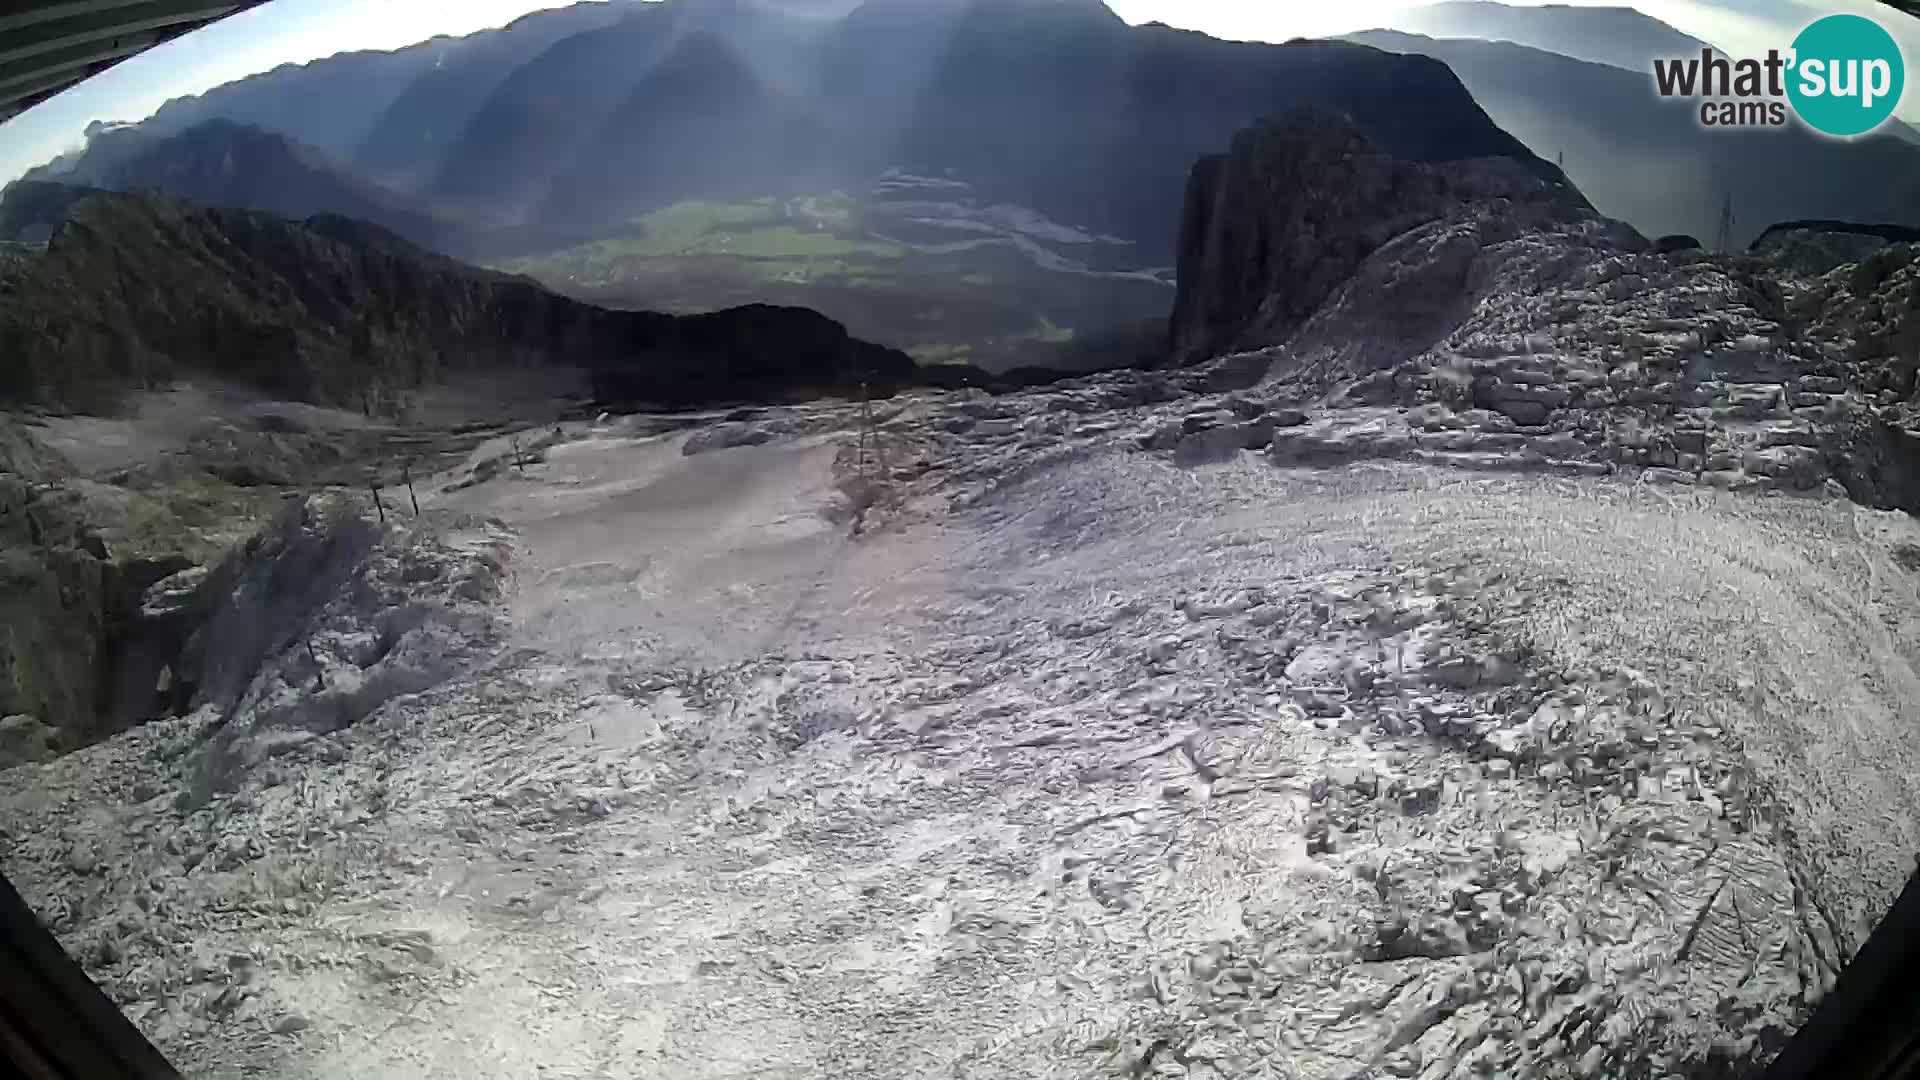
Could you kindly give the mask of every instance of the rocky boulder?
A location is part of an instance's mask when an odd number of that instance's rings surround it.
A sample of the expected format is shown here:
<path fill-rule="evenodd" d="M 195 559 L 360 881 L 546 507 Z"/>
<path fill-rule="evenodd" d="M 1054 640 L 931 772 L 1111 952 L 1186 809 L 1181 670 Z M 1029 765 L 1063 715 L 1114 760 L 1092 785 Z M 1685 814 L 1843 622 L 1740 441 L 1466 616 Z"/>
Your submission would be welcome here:
<path fill-rule="evenodd" d="M 463 519 L 410 528 L 377 524 L 361 500 L 336 495 L 293 499 L 266 525 L 204 574 L 161 581 L 148 594 L 150 607 L 191 627 L 172 667 L 184 707 L 216 718 L 217 730 L 201 765 L 208 790 L 222 790 L 243 769 L 284 747 L 355 724 L 394 698 L 437 686 L 494 639 L 497 624 L 490 604 L 499 597 L 510 559 L 504 531 L 483 521 Z"/>
<path fill-rule="evenodd" d="M 1671 254 L 1691 250 L 1703 250 L 1704 246 L 1698 239 L 1689 234 L 1665 234 L 1653 240 L 1653 250 L 1662 254 Z"/>
<path fill-rule="evenodd" d="M 1819 276 L 1845 264 L 1858 262 L 1888 245 L 1920 242 L 1920 229 L 1890 224 L 1867 224 L 1828 220 L 1803 220 L 1778 223 L 1767 228 L 1749 247 L 1748 253 L 1789 274 Z"/>

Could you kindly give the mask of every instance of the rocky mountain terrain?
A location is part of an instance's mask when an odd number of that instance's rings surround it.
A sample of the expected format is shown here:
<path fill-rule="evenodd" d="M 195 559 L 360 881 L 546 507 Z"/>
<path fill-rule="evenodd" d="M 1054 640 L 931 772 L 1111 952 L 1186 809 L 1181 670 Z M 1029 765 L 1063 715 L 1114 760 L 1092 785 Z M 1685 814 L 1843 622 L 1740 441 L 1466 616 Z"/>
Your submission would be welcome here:
<path fill-rule="evenodd" d="M 103 126 L 83 149 L 37 171 L 35 177 L 304 217 L 331 214 L 375 222 L 433 251 L 530 275 L 552 290 L 600 306 L 690 313 L 760 300 L 809 307 L 924 361 L 953 359 L 985 368 L 1085 368 L 1089 352 L 1125 360 L 1130 326 L 1165 314 L 1188 165 L 1261 117 L 1303 102 L 1344 113 L 1391 155 L 1425 163 L 1504 156 L 1553 181 L 1561 162 L 1600 211 L 1656 236 L 1686 233 L 1717 248 L 1722 200 L 1733 200 L 1735 247 L 1775 221 L 1833 218 L 1914 224 L 1920 154 L 1907 130 L 1842 143 L 1787 130 L 1701 138 L 1691 113 L 1644 91 L 1649 56 L 1698 50 L 1699 42 L 1627 9 L 1438 4 L 1407 12 L 1401 26 L 1435 36 L 1377 31 L 1342 42 L 1236 43 L 1154 24 L 1130 27 L 1100 0 L 666 0 L 609 0 L 530 14 L 499 30 L 285 67 L 170 104 L 144 124 Z"/>
<path fill-rule="evenodd" d="M 1911 728 L 1919 720 L 1920 534 L 1910 482 L 1920 250 L 1892 235 L 1821 242 L 1804 222 L 1745 256 L 1665 251 L 1511 162 L 1401 160 L 1338 115 L 1283 114 L 1196 167 L 1181 251 L 1195 269 L 1173 330 L 1193 365 L 1095 375 L 1009 394 L 913 390 L 878 403 L 824 400 L 695 419 L 691 432 L 645 415 L 541 423 L 418 473 L 418 512 L 336 487 L 285 503 L 249 541 L 145 586 L 137 606 L 176 642 L 149 721 L 81 750 L 0 773 L 0 861 L 65 942 L 179 1066 L 196 1076 L 710 1076 L 1401 1077 L 1747 1075 L 1780 1048 L 1909 876 L 1920 828 Z M 6 444 L 32 470 L 86 450 L 49 419 Z M 1318 244 L 1336 260 L 1306 277 L 1296 253 Z"/>
<path fill-rule="evenodd" d="M 294 219 L 329 214 L 373 223 L 437 251 L 458 251 L 461 232 L 404 196 L 347 174 L 313 148 L 271 131 L 217 118 L 166 136 L 156 136 L 145 126 L 120 127 L 91 136 L 83 152 L 29 173 L 24 182 L 46 182 L 124 192 L 154 192 L 209 205 L 255 210 Z"/>
<path fill-rule="evenodd" d="M 613 0 L 531 14 L 501 29 L 385 53 L 355 53 L 276 70 L 170 104 L 140 129 L 165 141 L 218 118 L 281 134 L 325 157 L 328 171 L 391 188 L 385 202 L 462 221 L 441 243 L 346 204 L 284 205 L 276 161 L 238 158 L 223 198 L 154 166 L 71 178 L 107 188 L 153 187 L 186 197 L 301 216 L 324 211 L 374 219 L 441 251 L 510 222 L 536 229 L 515 235 L 523 246 L 562 226 L 614 225 L 689 196 L 722 199 L 863 190 L 886 169 L 965 180 L 982 200 L 1014 204 L 1160 252 L 1173 233 L 1186 162 L 1221 150 L 1236 129 L 1292 103 L 1315 103 L 1352 114 L 1368 136 L 1402 157 L 1565 156 L 1583 190 L 1606 212 L 1654 235 L 1714 236 L 1722 197 L 1733 195 L 1739 244 L 1775 220 L 1833 217 L 1911 223 L 1916 137 L 1901 124 L 1871 139 L 1842 144 L 1790 129 L 1700 138 L 1693 115 L 1644 91 L 1651 57 L 1696 55 L 1706 44 L 1631 9 L 1457 2 L 1405 9 L 1391 29 L 1347 36 L 1349 41 L 1441 60 L 1460 77 L 1471 101 L 1438 69 L 1313 41 L 1276 45 L 1221 41 L 1156 25 L 1128 27 L 1098 0 L 869 0 L 860 4 L 648 3 Z M 665 95 L 682 103 L 671 122 L 645 103 Z M 173 156 L 219 157 L 189 143 Z"/>
<path fill-rule="evenodd" d="M 1241 132 L 1227 154 L 1202 158 L 1190 177 L 1180 239 L 1177 298 L 1170 326 L 1173 363 L 1189 363 L 1285 342 L 1384 244 L 1467 207 L 1476 212 L 1498 199 L 1502 216 L 1549 221 L 1598 218 L 1578 191 L 1565 182 L 1549 182 L 1508 158 L 1435 165 L 1404 161 L 1378 148 L 1341 116 L 1304 110 Z M 1488 228 L 1517 231 L 1517 224 L 1473 222 L 1446 239 L 1445 266 L 1422 272 L 1422 277 L 1441 277 L 1440 288 L 1466 296 L 1458 281 L 1462 262 L 1484 246 Z M 1460 317 L 1448 304 L 1435 311 L 1424 304 L 1379 305 L 1383 318 Z M 1422 280 L 1399 284 L 1402 295 L 1434 285 Z M 1386 325 L 1341 328 L 1378 334 Z M 1437 321 L 1433 330 L 1443 334 L 1452 324 Z M 1611 230 L 1624 238 L 1632 230 Z"/>
<path fill-rule="evenodd" d="M 1242 125 L 1300 101 L 1345 112 L 1392 153 L 1420 161 L 1509 155 L 1548 177 L 1558 173 L 1490 121 L 1442 64 L 1345 43 L 1234 43 L 1156 25 L 1129 27 L 1100 0 L 883 0 L 822 5 L 754 0 L 613 0 L 528 16 L 501 29 L 382 54 L 356 53 L 277 70 L 171 104 L 146 123 L 92 128 L 88 145 L 34 172 L 32 179 L 161 194 L 300 218 L 328 214 L 371 221 L 441 254 L 531 275 L 553 290 L 596 305 L 687 313 L 765 300 L 811 308 L 925 360 L 953 360 L 986 368 L 1081 367 L 1087 351 L 1165 313 L 1185 170 L 1196 155 L 1218 152 Z M 339 102 L 309 124 L 296 101 Z"/>
<path fill-rule="evenodd" d="M 488 76 L 540 52 L 564 37 L 610 24 L 627 4 L 588 2 L 529 13 L 491 32 L 458 38 L 436 37 L 399 50 L 346 52 L 305 64 L 288 64 L 202 93 L 168 101 L 144 126 L 164 137 L 218 119 L 291 135 L 337 160 L 385 164 L 366 173 L 384 183 L 416 153 L 458 133 L 446 128 L 447 112 L 486 93 Z M 313 108 L 318 100 L 328 103 L 325 109 Z"/>
<path fill-rule="evenodd" d="M 211 558 L 291 492 L 326 484 L 398 483 L 405 471 L 472 450 L 474 416 L 435 406 L 456 384 L 497 384 L 494 395 L 534 392 L 533 416 L 590 402 L 686 405 L 847 392 L 864 384 L 880 395 L 924 376 L 906 355 L 849 337 L 841 326 L 810 310 L 757 305 L 693 316 L 605 310 L 556 296 L 526 280 L 480 270 L 425 251 L 373 224 L 326 216 L 297 222 L 264 214 L 48 184 L 14 184 L 0 203 L 0 223 L 50 235 L 44 247 L 24 245 L 0 269 L 0 402 L 31 415 L 7 414 L 0 454 L 0 553 L 8 569 L 4 642 L 0 644 L 0 715 L 34 717 L 12 738 L 31 756 L 88 742 L 144 717 L 181 644 L 167 617 L 143 612 L 141 593 L 160 579 Z M 182 387 L 213 387 L 230 405 L 168 405 Z M 256 399 L 299 404 L 293 413 Z"/>
<path fill-rule="evenodd" d="M 9 355 L 27 358 L 5 371 L 5 395 L 17 401 L 98 406 L 122 389 L 196 372 L 248 385 L 294 400 L 361 406 L 367 412 L 391 412 L 395 399 L 450 373 L 529 364 L 574 368 L 593 378 L 602 397 L 684 404 L 761 396 L 803 388 L 912 380 L 916 367 L 904 354 L 849 338 L 841 326 L 808 310 L 759 306 L 686 317 L 602 309 L 554 295 L 527 280 L 482 270 L 427 252 L 373 224 L 325 215 L 299 222 L 247 211 L 205 207 L 154 197 L 14 184 L 0 218 L 25 221 L 58 214 L 45 253 L 18 264 L 0 296 L 0 336 Z"/>
<path fill-rule="evenodd" d="M 1434 452 L 1496 467 L 1508 459 L 1588 470 L 1640 464 L 1675 482 L 1810 489 L 1831 481 L 1863 504 L 1913 509 L 1894 479 L 1904 472 L 1910 359 L 1911 247 L 1875 235 L 1847 242 L 1865 257 L 1839 268 L 1783 251 L 1792 229 L 1750 255 L 1715 260 L 1697 252 L 1650 253 L 1642 237 L 1572 201 L 1487 190 L 1458 199 L 1439 217 L 1400 232 L 1359 260 L 1351 276 L 1303 321 L 1296 311 L 1317 292 L 1245 287 L 1251 263 L 1220 244 L 1236 230 L 1200 216 L 1181 242 L 1201 277 L 1172 328 L 1176 341 L 1218 342 L 1198 355 L 1261 346 L 1258 362 L 1238 361 L 1303 394 L 1336 390 L 1345 400 L 1400 409 L 1345 430 L 1339 425 L 1288 432 L 1276 440 L 1306 457 Z M 1347 173 L 1324 167 L 1307 177 L 1263 171 L 1262 161 L 1302 161 L 1341 126 L 1324 120 L 1295 127 L 1269 126 L 1243 140 L 1225 163 L 1204 161 L 1196 169 L 1196 191 L 1217 190 L 1231 206 L 1233 184 L 1207 184 L 1214 175 L 1287 176 L 1302 219 L 1364 220 L 1371 205 L 1387 220 L 1407 220 L 1403 196 L 1379 157 L 1340 148 L 1336 156 L 1356 162 Z M 1240 232 L 1270 237 L 1261 250 L 1287 252 L 1280 239 L 1307 240 L 1311 230 L 1261 224 L 1257 216 Z M 1652 287 L 1659 279 L 1693 284 L 1678 293 Z"/>
<path fill-rule="evenodd" d="M 549 178 L 535 216 L 542 221 L 591 224 L 622 220 L 638 212 L 697 198 L 728 202 L 762 196 L 775 176 L 792 191 L 830 190 L 833 179 L 846 174 L 816 156 L 828 133 L 816 116 L 789 104 L 784 88 L 765 82 L 723 38 L 709 31 L 684 35 L 656 62 L 586 138 L 593 152 L 582 156 L 569 169 Z M 487 153 L 499 155 L 498 132 L 489 131 Z M 697 153 L 676 152 L 669 148 L 699 148 Z M 675 108 L 661 109 L 660 102 L 678 102 Z"/>
<path fill-rule="evenodd" d="M 380 178 L 437 213 L 469 219 L 477 229 L 503 222 L 613 225 L 682 197 L 702 182 L 701 161 L 727 162 L 730 185 L 760 196 L 819 194 L 838 186 L 861 191 L 889 169 L 971 183 L 984 203 L 1010 203 L 1159 252 L 1173 235 L 1186 164 L 1264 113 L 1301 101 L 1341 109 L 1393 152 L 1420 160 L 1505 154 L 1551 170 L 1489 121 L 1441 65 L 1340 44 L 1226 42 L 1159 26 L 1129 27 L 1097 0 L 870 0 L 846 11 L 746 2 L 587 3 L 587 12 L 530 16 L 505 29 L 395 53 L 375 79 L 364 70 L 375 58 L 355 53 L 265 75 L 208 93 L 167 113 L 157 133 L 169 139 L 219 117 L 322 146 L 343 172 Z M 323 97 L 330 70 L 355 81 L 351 124 L 332 114 L 327 131 L 304 132 L 300 113 L 273 105 L 295 91 Z M 641 161 L 675 166 L 661 181 L 635 185 L 625 166 Z M 372 108 L 400 72 L 414 72 L 414 86 L 394 93 L 387 114 Z M 645 105 L 665 92 L 679 102 L 671 124 Z M 123 177 L 119 184 L 167 188 L 164 175 Z M 350 153 L 345 135 L 371 125 Z M 267 196 L 234 192 L 240 206 Z M 242 167 L 231 182 L 244 188 L 251 174 Z"/>

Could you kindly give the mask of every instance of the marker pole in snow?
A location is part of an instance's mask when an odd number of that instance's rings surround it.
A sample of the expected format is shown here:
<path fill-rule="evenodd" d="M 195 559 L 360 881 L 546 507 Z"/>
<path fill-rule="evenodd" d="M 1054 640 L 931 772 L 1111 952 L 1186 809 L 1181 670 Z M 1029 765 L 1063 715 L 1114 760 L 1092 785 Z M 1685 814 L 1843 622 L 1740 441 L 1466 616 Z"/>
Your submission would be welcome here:
<path fill-rule="evenodd" d="M 861 423 L 858 440 L 857 470 L 863 480 L 866 475 L 868 433 L 871 427 L 871 412 L 868 385 L 864 380 L 860 383 Z"/>
<path fill-rule="evenodd" d="M 369 487 L 379 518 L 380 524 L 385 527 L 386 521 L 383 503 L 380 494 L 380 489 L 377 479 L 369 479 Z"/>
<path fill-rule="evenodd" d="M 306 650 L 314 667 L 316 692 L 325 689 L 324 670 L 321 665 L 311 637 L 307 637 L 305 644 Z"/>
<path fill-rule="evenodd" d="M 413 512 L 417 518 L 420 514 L 420 510 L 417 499 L 417 494 L 411 477 L 410 464 L 403 464 L 403 479 L 408 491 Z"/>

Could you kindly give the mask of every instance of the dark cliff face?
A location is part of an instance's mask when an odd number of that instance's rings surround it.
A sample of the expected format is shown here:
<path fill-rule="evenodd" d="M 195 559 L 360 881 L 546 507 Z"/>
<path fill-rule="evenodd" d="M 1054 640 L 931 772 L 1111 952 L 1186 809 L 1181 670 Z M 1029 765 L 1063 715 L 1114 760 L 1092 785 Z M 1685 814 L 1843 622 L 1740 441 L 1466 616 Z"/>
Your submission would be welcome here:
<path fill-rule="evenodd" d="M 1347 116 L 1312 108 L 1296 110 L 1239 133 L 1227 154 L 1202 158 L 1190 172 L 1178 246 L 1178 289 L 1170 327 L 1171 360 L 1178 365 L 1282 343 L 1306 322 L 1372 253 L 1394 238 L 1467 205 L 1495 200 L 1534 205 L 1571 214 L 1592 213 L 1581 194 L 1563 180 L 1549 180 L 1517 160 L 1496 158 L 1436 164 L 1399 158 L 1365 136 Z"/>
<path fill-rule="evenodd" d="M 288 64 L 199 94 L 168 100 L 141 128 L 158 136 L 177 134 L 214 120 L 221 120 L 294 135 L 301 141 L 343 162 L 352 154 L 372 123 L 423 72 L 428 71 L 462 49 L 461 39 L 434 38 L 402 50 L 346 52 L 300 65 Z"/>
<path fill-rule="evenodd" d="M 149 196 L 98 193 L 72 200 L 45 253 L 12 278 L 0 301 L 0 352 L 27 360 L 9 370 L 0 388 L 8 397 L 81 407 L 109 402 L 116 391 L 198 370 L 292 398 L 376 407 L 390 396 L 454 371 L 510 364 L 556 364 L 588 369 L 607 390 L 623 397 L 678 405 L 913 377 L 915 369 L 906 355 L 849 338 L 841 326 L 810 310 L 756 306 L 692 317 L 607 310 L 559 297 L 525 280 L 478 269 L 427 252 L 376 226 L 332 217 L 297 222 L 253 212 L 207 208 Z M 41 189 L 38 203 L 59 202 Z"/>

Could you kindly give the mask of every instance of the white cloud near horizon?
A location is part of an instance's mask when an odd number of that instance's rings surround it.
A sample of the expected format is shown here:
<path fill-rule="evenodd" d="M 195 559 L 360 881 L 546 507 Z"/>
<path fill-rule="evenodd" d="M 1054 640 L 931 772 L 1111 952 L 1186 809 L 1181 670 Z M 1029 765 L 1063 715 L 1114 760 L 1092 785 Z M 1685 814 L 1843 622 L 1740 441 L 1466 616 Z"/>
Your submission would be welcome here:
<path fill-rule="evenodd" d="M 161 104 L 288 63 L 302 63 L 344 51 L 399 48 L 438 35 L 460 35 L 502 25 L 529 11 L 566 6 L 567 0 L 274 0 L 137 56 L 0 125 L 0 184 L 80 144 L 85 126 L 94 120 L 137 121 L 151 115 Z M 1874 16 L 1900 39 L 1910 66 L 1909 89 L 1900 116 L 1920 124 L 1920 35 L 1920 22 L 1873 0 L 1635 0 L 1625 4 L 1734 55 L 1751 55 L 1786 46 L 1803 25 L 1822 15 L 1846 10 Z M 1349 0 L 1333 5 L 1320 0 L 1106 0 L 1129 23 L 1156 21 L 1232 39 L 1278 41 L 1392 27 L 1400 14 L 1423 0 Z M 1551 0 L 1589 6 L 1622 6 L 1622 0 Z M 1502 0 L 1515 5 L 1538 5 L 1549 0 Z"/>

